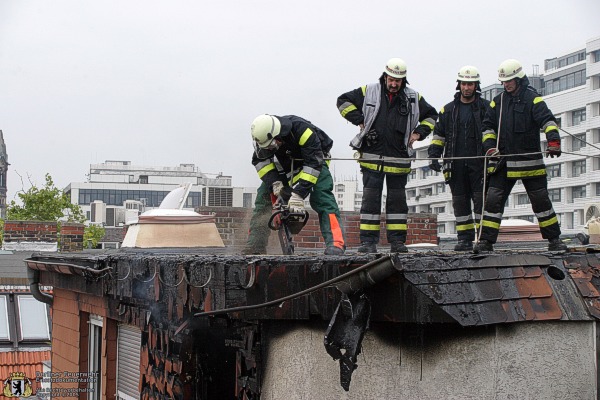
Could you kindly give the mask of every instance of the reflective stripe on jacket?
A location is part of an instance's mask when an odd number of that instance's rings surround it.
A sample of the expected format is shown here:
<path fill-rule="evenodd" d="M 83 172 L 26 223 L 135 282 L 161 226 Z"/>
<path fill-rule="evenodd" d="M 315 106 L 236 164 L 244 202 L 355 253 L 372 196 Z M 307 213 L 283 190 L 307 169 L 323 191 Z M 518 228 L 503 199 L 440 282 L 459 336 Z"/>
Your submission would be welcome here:
<path fill-rule="evenodd" d="M 483 123 L 482 141 L 484 153 L 491 148 L 497 147 L 502 155 L 518 155 L 516 156 L 506 157 L 507 169 L 507 177 L 515 179 L 523 179 L 546 175 L 540 143 L 540 131 L 544 132 L 548 141 L 560 140 L 560 136 L 554 115 L 548 108 L 543 99 L 529 84 L 527 77 L 523 77 L 521 81 L 520 89 L 516 97 L 504 92 L 496 96 L 490 104 Z"/>

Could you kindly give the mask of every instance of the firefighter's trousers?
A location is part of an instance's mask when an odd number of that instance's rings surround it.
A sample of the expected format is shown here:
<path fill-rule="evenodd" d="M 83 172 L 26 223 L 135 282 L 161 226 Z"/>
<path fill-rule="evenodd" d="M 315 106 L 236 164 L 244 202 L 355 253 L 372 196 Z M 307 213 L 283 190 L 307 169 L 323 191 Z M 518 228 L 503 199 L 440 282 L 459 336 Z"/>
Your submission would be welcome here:
<path fill-rule="evenodd" d="M 506 175 L 507 171 L 505 167 L 498 170 L 495 174 L 488 176 L 489 184 L 489 188 L 486 197 L 485 209 L 483 217 L 481 240 L 485 240 L 495 244 L 499 231 L 505 204 L 508 197 L 516 182 L 516 179 L 508 179 Z M 561 233 L 558 221 L 548 194 L 547 185 L 547 179 L 545 175 L 544 176 L 534 177 L 523 179 L 522 181 L 531 203 L 533 211 L 538 221 L 542 237 L 546 239 L 552 239 L 560 236 Z"/>
<path fill-rule="evenodd" d="M 405 243 L 407 234 L 407 220 L 408 208 L 405 189 L 408 176 L 405 174 L 391 174 L 362 168 L 363 180 L 363 189 L 362 204 L 360 212 L 360 241 L 363 243 L 378 243 L 380 236 L 381 205 L 383 186 L 385 179 L 387 189 L 386 208 L 386 223 L 387 239 L 389 243 L 400 242 Z"/>
<path fill-rule="evenodd" d="M 313 210 L 318 213 L 321 232 L 327 247 L 332 246 L 345 248 L 345 243 L 343 227 L 338 206 L 333 193 L 333 179 L 326 165 L 323 166 L 318 179 L 312 188 L 309 199 L 309 202 Z M 253 214 L 250 223 L 250 229 L 247 247 L 263 252 L 266 250 L 270 231 L 268 227 L 268 222 L 272 214 L 272 205 L 270 197 L 270 188 L 262 182 L 258 189 Z"/>
<path fill-rule="evenodd" d="M 457 239 L 460 241 L 473 241 L 475 238 L 475 233 L 481 219 L 482 207 L 483 183 L 484 163 L 480 160 L 457 160 L 452 162 L 452 172 L 449 184 L 452 195 L 452 201 L 454 213 L 456 220 Z"/>

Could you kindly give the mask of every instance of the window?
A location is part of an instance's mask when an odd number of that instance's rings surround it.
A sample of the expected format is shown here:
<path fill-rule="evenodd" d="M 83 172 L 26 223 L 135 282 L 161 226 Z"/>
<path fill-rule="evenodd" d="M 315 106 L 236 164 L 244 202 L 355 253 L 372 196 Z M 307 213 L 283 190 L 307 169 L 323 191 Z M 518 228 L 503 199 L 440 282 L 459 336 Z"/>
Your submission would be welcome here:
<path fill-rule="evenodd" d="M 582 174 L 586 173 L 586 160 L 581 160 L 579 161 L 574 161 L 572 164 L 572 177 L 577 177 L 581 175 Z"/>
<path fill-rule="evenodd" d="M 9 329 L 8 309 L 7 307 L 6 296 L 0 296 L 0 340 L 10 340 Z"/>
<path fill-rule="evenodd" d="M 578 225 L 583 225 L 585 224 L 584 215 L 584 210 L 580 209 L 574 211 L 574 217 Z"/>
<path fill-rule="evenodd" d="M 581 134 L 577 134 L 575 135 L 571 138 L 572 142 L 572 149 L 573 151 L 577 151 L 586 146 L 586 135 L 587 134 L 583 133 Z"/>
<path fill-rule="evenodd" d="M 138 367 L 140 363 L 141 332 L 137 327 L 125 325 L 119 325 L 118 329 L 117 346 L 117 399 L 122 400 L 139 399 L 140 395 L 138 387 L 139 383 L 140 371 Z"/>
<path fill-rule="evenodd" d="M 572 125 L 578 125 L 585 121 L 586 121 L 586 109 L 584 108 L 582 109 L 574 110 L 572 113 Z"/>
<path fill-rule="evenodd" d="M 32 295 L 26 294 L 18 294 L 11 293 L 7 294 L 0 294 L 0 342 L 5 341 L 11 341 L 16 348 L 20 342 L 42 342 L 46 344 L 50 338 L 50 329 L 47 305 L 34 299 Z"/>
<path fill-rule="evenodd" d="M 95 376 L 97 380 L 88 382 L 88 400 L 101 400 L 101 370 L 102 348 L 102 334 L 103 320 L 101 316 L 90 314 L 89 319 L 88 356 L 88 372 L 91 376 Z"/>
<path fill-rule="evenodd" d="M 243 193 L 243 207 L 247 209 L 251 209 L 253 206 L 252 197 L 252 193 Z"/>
<path fill-rule="evenodd" d="M 550 200 L 553 202 L 561 202 L 561 189 L 549 189 L 548 191 Z"/>
<path fill-rule="evenodd" d="M 140 175 L 139 178 L 139 183 L 142 184 L 148 184 L 148 176 L 146 175 Z"/>
<path fill-rule="evenodd" d="M 572 199 L 583 198 L 587 197 L 586 196 L 586 186 L 584 185 L 580 186 L 575 186 L 571 188 L 572 195 Z"/>
<path fill-rule="evenodd" d="M 206 206 L 217 207 L 231 207 L 233 203 L 233 189 L 231 188 L 207 187 L 209 188 L 203 188 L 203 202 Z"/>
<path fill-rule="evenodd" d="M 517 196 L 516 201 L 518 205 L 530 204 L 530 201 L 528 196 L 525 192 L 525 194 L 517 194 Z"/>
<path fill-rule="evenodd" d="M 444 234 L 445 232 L 445 224 L 441 223 L 442 224 L 438 224 L 438 230 L 437 228 L 438 234 Z"/>
<path fill-rule="evenodd" d="M 422 177 L 425 178 L 429 177 L 430 176 L 435 176 L 435 171 L 434 171 L 428 167 L 423 167 L 422 170 Z"/>
<path fill-rule="evenodd" d="M 417 172 L 416 169 L 412 169 L 409 175 L 408 176 L 409 180 L 414 179 L 416 179 Z"/>
<path fill-rule="evenodd" d="M 456 234 L 456 222 L 452 221 L 448 224 L 450 225 L 450 229 L 449 229 L 451 234 Z"/>
<path fill-rule="evenodd" d="M 567 228 L 568 229 L 573 229 L 573 213 L 571 212 L 566 212 L 564 215 L 564 221 Z"/>
<path fill-rule="evenodd" d="M 598 50 L 597 50 L 590 52 L 591 58 L 591 63 L 595 63 L 600 62 L 600 49 Z"/>
<path fill-rule="evenodd" d="M 534 216 L 532 215 L 524 215 L 522 216 L 518 216 L 514 218 L 518 219 L 525 220 L 529 222 L 534 222 Z"/>
<path fill-rule="evenodd" d="M 595 185 L 596 189 L 596 196 L 600 196 L 600 183 L 596 183 Z"/>
<path fill-rule="evenodd" d="M 337 186 L 336 184 L 335 191 L 338 192 L 345 192 L 345 185 L 343 184 L 338 184 Z"/>
<path fill-rule="evenodd" d="M 445 206 L 440 206 L 436 207 L 433 207 L 433 212 L 437 214 L 441 214 L 446 212 L 446 210 Z"/>
<path fill-rule="evenodd" d="M 406 193 L 407 197 L 408 198 L 414 198 L 416 195 L 416 189 L 411 189 L 406 191 L 407 195 Z"/>
<path fill-rule="evenodd" d="M 548 165 L 546 168 L 548 176 L 552 178 L 561 176 L 561 164 L 555 164 L 553 165 Z"/>
<path fill-rule="evenodd" d="M 432 187 L 427 187 L 429 188 L 424 188 L 420 190 L 421 197 L 422 196 L 431 196 L 432 194 Z"/>
<path fill-rule="evenodd" d="M 18 296 L 18 301 L 20 321 L 20 336 L 22 340 L 49 340 L 50 336 L 49 334 L 48 315 L 45 303 L 40 302 L 29 295 L 25 296 Z"/>
<path fill-rule="evenodd" d="M 445 191 L 445 183 L 436 183 L 435 186 L 435 190 L 436 194 L 444 193 Z"/>
<path fill-rule="evenodd" d="M 595 102 L 590 104 L 591 114 L 594 117 L 596 117 L 600 115 L 600 102 Z"/>

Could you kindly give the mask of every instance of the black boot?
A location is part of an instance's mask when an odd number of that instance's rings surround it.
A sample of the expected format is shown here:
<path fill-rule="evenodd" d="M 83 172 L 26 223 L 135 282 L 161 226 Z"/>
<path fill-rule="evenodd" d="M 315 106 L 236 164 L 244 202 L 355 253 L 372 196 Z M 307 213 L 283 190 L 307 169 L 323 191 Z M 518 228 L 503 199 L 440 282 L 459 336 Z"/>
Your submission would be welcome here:
<path fill-rule="evenodd" d="M 344 248 L 333 246 L 329 246 L 325 249 L 324 254 L 325 255 L 343 255 L 345 252 Z"/>
<path fill-rule="evenodd" d="M 461 240 L 455 245 L 454 250 L 455 251 L 472 251 L 473 249 L 473 244 L 471 241 L 465 240 Z"/>
<path fill-rule="evenodd" d="M 406 253 L 409 251 L 403 242 L 392 242 L 390 251 L 393 253 Z"/>
<path fill-rule="evenodd" d="M 262 248 L 250 246 L 251 245 L 246 245 L 241 251 L 242 256 L 243 255 L 253 255 L 266 254 L 266 248 Z"/>
<path fill-rule="evenodd" d="M 561 237 L 554 237 L 556 238 L 549 239 L 548 251 L 566 251 L 567 249 L 567 245 L 559 238 Z"/>
<path fill-rule="evenodd" d="M 481 240 L 475 245 L 474 250 L 473 248 L 474 253 L 488 252 L 492 252 L 494 251 L 493 244 L 490 242 L 486 240 Z"/>
<path fill-rule="evenodd" d="M 366 253 L 368 254 L 377 253 L 377 248 L 375 243 L 367 242 L 362 242 L 360 247 L 357 250 L 358 253 Z"/>

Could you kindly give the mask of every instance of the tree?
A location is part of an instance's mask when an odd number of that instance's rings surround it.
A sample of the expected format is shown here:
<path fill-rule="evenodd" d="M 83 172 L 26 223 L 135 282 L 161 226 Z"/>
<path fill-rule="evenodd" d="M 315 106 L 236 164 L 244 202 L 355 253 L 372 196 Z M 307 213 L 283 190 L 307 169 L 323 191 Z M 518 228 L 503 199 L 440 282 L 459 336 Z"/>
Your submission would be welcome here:
<path fill-rule="evenodd" d="M 88 248 L 92 248 L 92 249 L 97 247 L 100 240 L 104 237 L 105 233 L 105 228 L 101 226 L 97 225 L 89 225 L 85 228 L 84 235 L 84 247 Z"/>
<path fill-rule="evenodd" d="M 19 206 L 13 199 L 7 208 L 7 220 L 57 221 L 76 222 L 83 223 L 85 220 L 82 209 L 79 205 L 71 203 L 67 195 L 55 186 L 50 174 L 45 174 L 45 185 L 42 189 L 32 184 L 29 190 L 17 194 L 23 204 Z"/>

